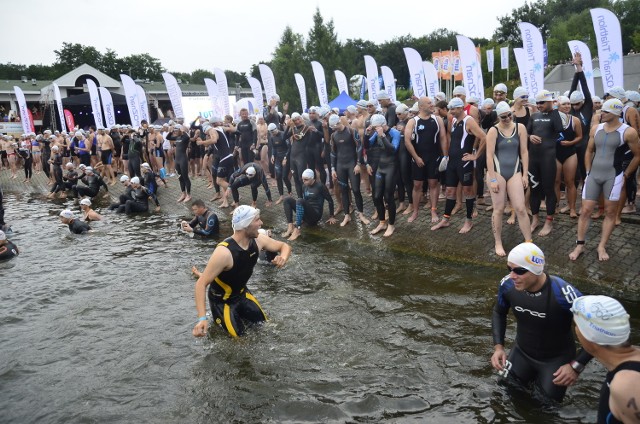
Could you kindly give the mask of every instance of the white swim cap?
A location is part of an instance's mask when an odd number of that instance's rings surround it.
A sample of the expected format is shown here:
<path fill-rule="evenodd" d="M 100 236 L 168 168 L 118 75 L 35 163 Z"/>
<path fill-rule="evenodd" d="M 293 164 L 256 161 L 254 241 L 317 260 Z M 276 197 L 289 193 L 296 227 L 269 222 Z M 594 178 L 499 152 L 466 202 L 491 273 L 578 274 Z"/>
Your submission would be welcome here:
<path fill-rule="evenodd" d="M 277 130 L 277 125 L 273 123 L 270 123 L 267 128 L 269 130 L 267 131 L 272 131 Z"/>
<path fill-rule="evenodd" d="M 457 108 L 464 107 L 464 103 L 461 99 L 457 98 L 452 98 L 448 104 L 448 108 L 451 109 Z"/>
<path fill-rule="evenodd" d="M 559 96 L 557 99 L 558 104 L 563 104 L 570 103 L 570 101 L 569 97 L 562 95 L 563 96 Z"/>
<path fill-rule="evenodd" d="M 55 145 L 51 147 L 52 151 L 59 151 L 59 146 Z"/>
<path fill-rule="evenodd" d="M 292 120 L 295 119 L 299 118 L 302 116 L 297 112 L 295 112 L 291 114 L 291 118 Z"/>
<path fill-rule="evenodd" d="M 248 176 L 251 177 L 255 176 L 256 172 L 256 169 L 252 166 L 249 167 L 245 170 L 247 171 L 245 171 Z"/>
<path fill-rule="evenodd" d="M 493 106 L 495 105 L 495 101 L 491 98 L 485 98 L 482 103 L 482 106 L 483 108 L 489 106 L 489 105 Z"/>
<path fill-rule="evenodd" d="M 142 168 L 151 169 L 150 165 L 146 162 L 144 164 L 143 162 L 141 166 Z"/>
<path fill-rule="evenodd" d="M 436 96 L 434 96 L 437 101 L 445 101 L 446 99 L 446 94 L 443 92 L 439 92 L 434 95 Z"/>
<path fill-rule="evenodd" d="M 302 174 L 302 178 L 307 179 L 314 179 L 315 177 L 315 172 L 311 169 L 305 169 Z"/>
<path fill-rule="evenodd" d="M 396 114 L 403 114 L 407 112 L 408 112 L 409 108 L 405 104 L 401 104 L 396 107 Z"/>
<path fill-rule="evenodd" d="M 517 99 L 523 96 L 527 96 L 528 98 L 528 90 L 523 87 L 520 86 L 516 88 L 513 93 L 514 99 Z"/>
<path fill-rule="evenodd" d="M 371 121 L 370 122 L 373 127 L 375 127 L 382 126 L 387 124 L 386 120 L 384 116 L 380 114 L 376 114 L 371 117 Z"/>
<path fill-rule="evenodd" d="M 346 111 L 350 113 L 357 113 L 357 109 L 356 106 L 350 105 L 348 107 L 347 105 Z"/>
<path fill-rule="evenodd" d="M 584 338 L 589 341 L 599 345 L 618 345 L 624 343 L 629 339 L 630 331 L 630 326 L 629 315 L 621 304 L 616 300 L 608 296 L 596 295 L 582 296 L 574 301 L 571 310 L 574 315 L 574 320 Z"/>
<path fill-rule="evenodd" d="M 72 211 L 67 209 L 61 212 L 59 216 L 65 218 L 69 219 L 74 218 L 74 215 Z"/>
<path fill-rule="evenodd" d="M 335 115 L 331 115 L 329 119 L 328 124 L 330 128 L 335 128 L 340 121 L 340 120 L 339 116 Z"/>
<path fill-rule="evenodd" d="M 508 93 L 508 89 L 505 83 L 499 83 L 494 87 L 494 91 L 498 91 L 502 92 L 506 94 Z"/>
<path fill-rule="evenodd" d="M 66 164 L 66 168 L 74 168 L 75 166 L 73 162 L 69 162 Z"/>
<path fill-rule="evenodd" d="M 605 112 L 611 113 L 615 115 L 619 116 L 622 114 L 624 106 L 621 100 L 620 100 L 616 98 L 615 98 L 605 101 L 602 107 L 602 111 Z"/>
<path fill-rule="evenodd" d="M 453 89 L 452 94 L 453 96 L 460 95 L 465 95 L 466 97 L 466 91 L 464 87 L 459 85 Z"/>
<path fill-rule="evenodd" d="M 235 231 L 242 230 L 246 228 L 252 223 L 256 216 L 260 215 L 260 210 L 247 205 L 241 205 L 233 211 L 232 222 L 232 226 Z"/>
<path fill-rule="evenodd" d="M 592 96 L 592 101 L 595 103 L 602 103 L 602 99 L 600 97 L 596 96 Z"/>
<path fill-rule="evenodd" d="M 120 183 L 121 182 L 125 183 L 123 182 L 129 181 L 129 177 L 126 175 L 122 175 L 120 179 Z"/>
<path fill-rule="evenodd" d="M 549 102 L 553 101 L 553 93 L 547 90 L 541 90 L 535 97 L 535 101 L 538 102 Z"/>
<path fill-rule="evenodd" d="M 540 275 L 543 273 L 545 262 L 544 254 L 539 247 L 532 243 L 526 242 L 518 245 L 511 250 L 508 256 L 508 261 L 516 265 L 524 268 L 536 275 Z"/>
<path fill-rule="evenodd" d="M 608 95 L 620 100 L 624 99 L 626 98 L 626 94 L 625 89 L 619 86 L 615 86 L 608 90 L 605 96 L 608 94 Z"/>
<path fill-rule="evenodd" d="M 571 104 L 576 104 L 581 102 L 584 101 L 585 98 L 583 93 L 579 91 L 573 91 L 570 96 L 570 100 Z"/>
<path fill-rule="evenodd" d="M 140 180 L 139 177 L 135 176 L 136 177 L 131 178 L 130 182 L 133 184 L 140 184 Z"/>
<path fill-rule="evenodd" d="M 84 198 L 79 202 L 81 206 L 82 205 L 91 206 L 91 200 L 88 198 Z"/>
<path fill-rule="evenodd" d="M 384 91 L 382 91 L 377 94 L 377 100 L 389 100 L 390 98 L 390 96 Z"/>
<path fill-rule="evenodd" d="M 502 101 L 498 103 L 495 110 L 497 115 L 499 116 L 506 113 L 511 112 L 511 110 L 509 106 L 505 101 Z"/>
<path fill-rule="evenodd" d="M 85 169 L 85 172 L 89 172 L 93 173 L 94 171 L 94 170 L 91 166 L 87 166 Z"/>

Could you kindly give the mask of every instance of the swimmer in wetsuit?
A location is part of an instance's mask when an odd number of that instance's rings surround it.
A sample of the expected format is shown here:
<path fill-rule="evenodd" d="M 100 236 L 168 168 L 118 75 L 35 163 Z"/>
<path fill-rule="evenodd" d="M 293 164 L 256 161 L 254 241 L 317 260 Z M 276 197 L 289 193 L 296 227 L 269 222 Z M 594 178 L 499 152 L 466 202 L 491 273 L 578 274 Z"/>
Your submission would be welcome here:
<path fill-rule="evenodd" d="M 492 200 L 493 209 L 492 216 L 492 225 L 495 243 L 495 251 L 498 256 L 506 256 L 502 242 L 502 221 L 505 205 L 506 193 L 511 201 L 518 219 L 519 226 L 525 241 L 531 241 L 531 227 L 525 207 L 525 190 L 528 185 L 528 164 L 529 160 L 526 129 L 523 124 L 513 123 L 513 113 L 506 102 L 500 102 L 495 109 L 500 122 L 488 130 L 486 139 L 487 161 L 487 178 Z"/>
<path fill-rule="evenodd" d="M 71 210 L 63 210 L 60 214 L 60 219 L 62 223 L 68 225 L 70 231 L 74 234 L 84 234 L 90 231 L 91 229 L 88 224 L 82 221 L 77 219 Z"/>
<path fill-rule="evenodd" d="M 292 187 L 290 180 L 289 156 L 291 146 L 289 140 L 284 139 L 284 132 L 278 129 L 277 124 L 271 123 L 268 126 L 268 150 L 271 156 L 270 160 L 274 167 L 278 191 L 280 196 L 276 203 L 279 204 L 284 200 L 284 189 L 283 184 L 287 189 L 287 194 L 291 196 Z"/>
<path fill-rule="evenodd" d="M 0 262 L 7 260 L 19 255 L 19 249 L 15 244 L 8 240 L 4 231 L 0 230 Z"/>
<path fill-rule="evenodd" d="M 240 169 L 232 174 L 229 180 L 229 187 L 232 193 L 233 201 L 233 208 L 236 208 L 239 204 L 239 188 L 249 185 L 251 187 L 252 199 L 252 207 L 256 206 L 258 191 L 258 187 L 262 185 L 268 200 L 265 204 L 266 207 L 271 207 L 272 199 L 265 172 L 259 164 L 254 162 L 248 162 Z"/>
<path fill-rule="evenodd" d="M 194 266 L 191 271 L 198 277 L 195 287 L 195 298 L 198 320 L 191 333 L 196 337 L 206 336 L 209 323 L 206 313 L 205 293 L 208 297 L 214 323 L 218 325 L 233 337 L 243 336 L 248 325 L 264 322 L 267 318 L 259 303 L 246 286 L 258 259 L 260 250 L 265 249 L 271 252 L 280 252 L 272 261 L 280 269 L 288 260 L 292 251 L 288 244 L 274 240 L 258 232 L 262 224 L 259 210 L 243 204 L 234 211 L 232 221 L 234 231 L 233 235 L 217 245 L 203 272 L 199 272 Z"/>
<path fill-rule="evenodd" d="M 217 216 L 214 212 L 207 208 L 202 200 L 198 199 L 192 202 L 191 207 L 194 217 L 190 222 L 184 221 L 181 222 L 181 227 L 185 232 L 190 233 L 204 237 L 209 238 L 217 236 L 219 231 L 219 221 Z"/>
<path fill-rule="evenodd" d="M 576 325 L 575 333 L 583 348 L 604 365 L 608 372 L 602 386 L 597 418 L 597 424 L 640 423 L 640 348 L 631 344 L 629 339 L 630 333 L 630 326 L 629 315 L 621 304 L 616 300 L 607 296 L 584 296 L 574 300 L 572 309 L 574 321 Z"/>
<path fill-rule="evenodd" d="M 575 342 L 572 331 L 572 302 L 582 295 L 576 288 L 559 277 L 544 273 L 545 258 L 543 253 L 534 243 L 521 243 L 509 252 L 507 267 L 510 273 L 500 282 L 497 299 L 492 317 L 494 352 L 491 358 L 491 365 L 505 381 L 520 386 L 527 386 L 532 383 L 542 392 L 544 400 L 562 401 L 567 388 L 577 380 L 579 373 L 592 358 L 587 352 L 581 351 L 576 355 Z M 517 322 L 515 343 L 507 357 L 504 346 L 507 323 L 507 314 L 511 308 Z"/>

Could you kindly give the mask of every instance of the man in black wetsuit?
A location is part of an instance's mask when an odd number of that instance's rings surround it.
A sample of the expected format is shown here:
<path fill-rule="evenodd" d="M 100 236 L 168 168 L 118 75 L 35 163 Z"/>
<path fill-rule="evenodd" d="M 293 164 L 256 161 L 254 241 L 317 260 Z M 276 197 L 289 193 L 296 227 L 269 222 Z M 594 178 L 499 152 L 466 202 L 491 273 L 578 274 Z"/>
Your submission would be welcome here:
<path fill-rule="evenodd" d="M 81 220 L 77 219 L 71 210 L 63 210 L 60 214 L 60 219 L 62 223 L 68 225 L 70 231 L 74 234 L 84 234 L 90 231 L 91 229 L 88 224 Z"/>
<path fill-rule="evenodd" d="M 86 197 L 93 198 L 97 196 L 99 192 L 101 186 L 103 186 L 108 193 L 108 186 L 104 181 L 99 175 L 95 174 L 92 167 L 86 167 L 84 171 L 85 175 L 79 178 L 86 186 L 81 186 L 77 184 L 72 187 L 75 197 Z"/>
<path fill-rule="evenodd" d="M 267 182 L 266 173 L 258 163 L 250 162 L 245 164 L 242 168 L 232 174 L 229 180 L 229 187 L 232 193 L 233 201 L 232 207 L 235 208 L 239 206 L 239 188 L 249 185 L 251 187 L 252 197 L 252 207 L 256 207 L 258 192 L 258 188 L 261 184 L 265 191 L 268 200 L 265 204 L 266 207 L 270 207 L 272 202 L 271 192 Z"/>
<path fill-rule="evenodd" d="M 257 300 L 247 288 L 247 284 L 262 249 L 281 253 L 272 260 L 273 264 L 280 268 L 285 265 L 292 251 L 288 244 L 274 240 L 258 232 L 262 224 L 259 210 L 243 204 L 234 211 L 232 219 L 233 235 L 217 245 L 210 258 L 204 271 L 200 272 L 193 266 L 192 271 L 198 278 L 195 287 L 195 298 L 198 320 L 192 331 L 195 337 L 206 336 L 209 323 L 206 313 L 205 293 L 207 294 L 214 322 L 234 337 L 242 336 L 245 332 L 246 326 L 266 321 L 267 317 Z"/>
<path fill-rule="evenodd" d="M 573 301 L 582 295 L 576 288 L 559 277 L 544 273 L 545 260 L 543 252 L 533 243 L 521 243 L 509 252 L 507 266 L 509 274 L 500 281 L 497 299 L 493 312 L 492 321 L 494 352 L 491 358 L 491 364 L 506 381 L 521 386 L 529 386 L 532 382 L 542 395 L 543 400 L 562 401 L 567 388 L 577 380 L 579 374 L 592 357 L 582 350 L 576 356 L 576 348 L 572 330 L 572 317 L 571 308 Z M 504 346 L 507 323 L 507 314 L 511 308 L 517 322 L 515 343 L 507 357 Z"/>
<path fill-rule="evenodd" d="M 279 130 L 277 124 L 271 123 L 268 126 L 268 149 L 271 162 L 274 166 L 278 191 L 280 196 L 276 203 L 277 204 L 281 203 L 284 199 L 284 186 L 286 186 L 288 195 L 291 196 L 292 186 L 291 187 L 290 176 L 289 157 L 291 145 L 289 140 L 285 140 L 283 131 Z"/>
<path fill-rule="evenodd" d="M 191 182 L 189 176 L 187 149 L 189 145 L 189 135 L 183 132 L 184 127 L 177 123 L 173 128 L 171 134 L 167 135 L 167 139 L 175 142 L 175 163 L 176 173 L 178 174 L 181 191 L 181 195 L 177 201 L 178 202 L 187 202 L 191 200 Z"/>
<path fill-rule="evenodd" d="M 240 118 L 241 118 L 236 127 L 237 144 L 240 148 L 243 166 L 244 165 L 254 160 L 253 148 L 255 148 L 257 140 L 257 130 L 255 125 L 249 118 L 249 113 L 247 109 L 244 108 L 240 110 Z"/>
<path fill-rule="evenodd" d="M 531 227 L 532 234 L 539 224 L 539 212 L 542 199 L 546 199 L 547 216 L 543 227 L 537 235 L 545 236 L 551 233 L 557 201 L 555 190 L 556 162 L 556 147 L 560 139 L 563 128 L 563 123 L 558 111 L 553 109 L 553 93 L 543 89 L 536 97 L 536 104 L 539 111 L 531 115 L 527 129 L 529 136 L 529 175 L 531 191 L 530 205 L 533 216 Z"/>
<path fill-rule="evenodd" d="M 317 224 L 322 217 L 325 199 L 328 203 L 330 216 L 326 223 L 335 224 L 337 221 L 334 216 L 334 204 L 330 193 L 325 184 L 315 180 L 315 172 L 311 169 L 307 169 L 302 173 L 303 191 L 303 197 L 295 200 L 291 197 L 286 198 L 283 204 L 286 218 L 288 223 L 288 227 L 281 237 L 289 237 L 288 240 L 292 241 L 298 238 L 301 233 L 301 226 L 303 221 L 311 225 Z M 296 218 L 295 227 L 293 221 L 293 215 L 294 211 Z"/>
<path fill-rule="evenodd" d="M 219 221 L 217 216 L 214 212 L 207 208 L 202 200 L 198 199 L 192 202 L 191 207 L 194 217 L 190 222 L 184 221 L 181 222 L 181 228 L 186 232 L 201 236 L 206 238 L 217 236 L 219 231 Z"/>
<path fill-rule="evenodd" d="M 134 200 L 131 196 L 131 191 L 132 193 L 133 188 L 127 175 L 122 175 L 120 178 L 120 182 L 124 185 L 125 189 L 124 193 L 119 195 L 119 199 L 118 203 L 114 203 L 110 204 L 108 210 L 117 210 L 121 206 L 125 205 L 127 200 Z"/>
<path fill-rule="evenodd" d="M 574 301 L 572 309 L 576 326 L 576 335 L 584 349 L 604 365 L 608 372 L 602 386 L 598 411 L 598 423 L 606 424 L 629 423 L 640 423 L 640 348 L 631 344 L 629 339 L 630 333 L 630 326 L 629 315 L 621 304 L 616 300 L 607 296 L 583 296 Z"/>
<path fill-rule="evenodd" d="M 0 262 L 11 259 L 19 254 L 19 249 L 15 244 L 8 240 L 4 231 L 0 230 Z"/>

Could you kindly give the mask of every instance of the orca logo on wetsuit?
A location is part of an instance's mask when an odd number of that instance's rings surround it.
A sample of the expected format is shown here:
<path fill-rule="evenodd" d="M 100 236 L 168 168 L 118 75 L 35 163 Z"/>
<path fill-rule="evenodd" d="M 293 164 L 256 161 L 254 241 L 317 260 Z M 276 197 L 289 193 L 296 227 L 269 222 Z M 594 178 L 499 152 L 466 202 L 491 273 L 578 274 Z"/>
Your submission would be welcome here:
<path fill-rule="evenodd" d="M 529 309 L 522 308 L 521 306 L 515 306 L 515 308 L 514 309 L 519 312 L 527 312 L 531 314 L 532 316 L 542 318 L 546 318 L 546 313 L 543 312 L 533 311 Z"/>

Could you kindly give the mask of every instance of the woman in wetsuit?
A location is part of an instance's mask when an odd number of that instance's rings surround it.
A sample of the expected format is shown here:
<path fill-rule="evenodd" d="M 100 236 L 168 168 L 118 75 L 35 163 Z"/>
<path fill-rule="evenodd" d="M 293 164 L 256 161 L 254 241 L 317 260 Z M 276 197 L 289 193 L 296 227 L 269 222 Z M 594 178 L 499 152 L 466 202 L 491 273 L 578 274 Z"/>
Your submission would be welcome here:
<path fill-rule="evenodd" d="M 290 178 L 289 156 L 291 146 L 289 140 L 284 138 L 284 132 L 280 131 L 277 125 L 271 122 L 268 126 L 268 141 L 269 145 L 268 149 L 271 156 L 270 160 L 274 167 L 278 191 L 280 195 L 279 199 L 275 203 L 280 204 L 284 198 L 284 185 L 286 185 L 288 195 L 290 196 L 292 188 Z"/>
<path fill-rule="evenodd" d="M 582 140 L 582 126 L 580 120 L 576 117 L 571 115 L 571 104 L 569 98 L 561 95 L 558 99 L 558 110 L 563 113 L 563 138 L 559 143 L 556 149 L 556 165 L 557 167 L 555 185 L 556 197 L 560 200 L 560 187 L 562 179 L 564 179 L 567 201 L 568 205 L 560 210 L 561 213 L 569 212 L 572 219 L 578 217 L 576 210 L 577 189 L 575 185 L 575 179 L 578 166 L 577 146 Z"/>
<path fill-rule="evenodd" d="M 297 113 L 293 113 L 290 120 L 284 136 L 285 140 L 289 140 L 291 145 L 289 162 L 295 185 L 298 198 L 303 198 L 302 178 L 302 174 L 307 167 L 307 146 L 309 139 L 309 134 L 308 127 L 305 125 L 301 115 Z"/>
<path fill-rule="evenodd" d="M 58 192 L 64 192 L 65 186 L 63 181 L 62 164 L 62 155 L 58 146 L 52 146 L 52 153 L 51 157 L 49 161 L 52 166 L 54 180 L 54 184 L 48 196 L 50 198 L 54 197 Z"/>
<path fill-rule="evenodd" d="M 517 87 L 514 91 L 514 101 L 513 105 L 511 109 L 513 114 L 513 119 L 515 123 L 522 124 L 527 127 L 532 112 L 528 104 L 529 95 L 527 90 L 523 87 Z"/>
<path fill-rule="evenodd" d="M 23 158 L 24 162 L 24 167 L 25 179 L 23 182 L 27 183 L 31 182 L 33 163 L 33 157 L 31 151 L 31 147 L 30 143 L 27 138 L 21 142 L 21 146 L 19 150 L 18 149 L 18 154 Z"/>
<path fill-rule="evenodd" d="M 187 150 L 189 146 L 190 138 L 188 134 L 184 133 L 182 125 L 178 124 L 173 127 L 172 133 L 166 137 L 174 141 L 176 146 L 175 159 L 176 172 L 178 173 L 181 191 L 182 193 L 177 202 L 186 202 L 191 200 L 191 182 L 189 176 L 188 159 L 188 154 Z"/>
<path fill-rule="evenodd" d="M 495 109 L 500 122 L 488 130 L 486 139 L 487 159 L 487 178 L 493 205 L 492 224 L 495 243 L 495 251 L 498 256 L 506 256 L 501 239 L 502 221 L 507 194 L 510 199 L 518 219 L 519 226 L 525 241 L 531 241 L 531 228 L 524 202 L 525 190 L 528 185 L 528 163 L 527 132 L 523 124 L 518 124 L 513 121 L 513 113 L 506 102 L 500 102 Z"/>

